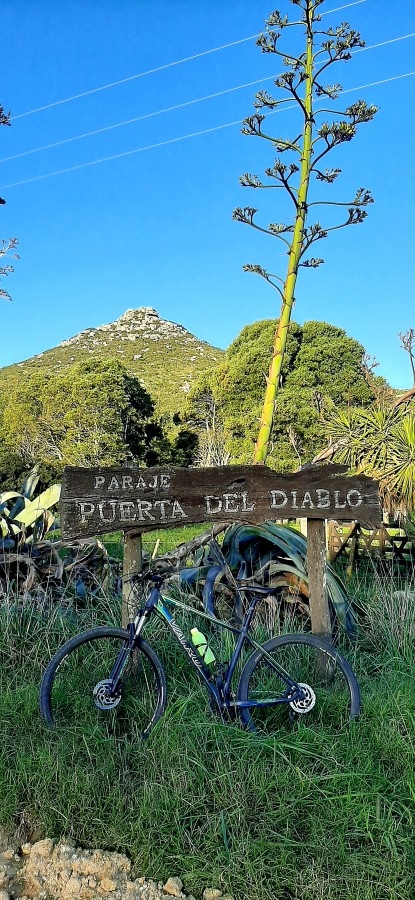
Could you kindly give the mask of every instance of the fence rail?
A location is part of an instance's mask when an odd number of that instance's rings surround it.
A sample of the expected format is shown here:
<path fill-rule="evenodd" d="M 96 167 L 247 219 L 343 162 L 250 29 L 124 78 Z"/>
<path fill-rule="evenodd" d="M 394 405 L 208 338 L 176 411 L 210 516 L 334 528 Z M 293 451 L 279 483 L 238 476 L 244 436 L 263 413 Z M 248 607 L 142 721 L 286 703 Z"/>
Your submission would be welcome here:
<path fill-rule="evenodd" d="M 328 525 L 328 558 L 331 563 L 342 555 L 347 555 L 351 566 L 360 556 L 377 556 L 392 559 L 403 562 L 415 562 L 415 536 L 407 534 L 403 528 L 387 525 L 383 525 L 376 529 L 370 530 L 362 528 L 358 522 L 346 523 L 330 521 Z"/>

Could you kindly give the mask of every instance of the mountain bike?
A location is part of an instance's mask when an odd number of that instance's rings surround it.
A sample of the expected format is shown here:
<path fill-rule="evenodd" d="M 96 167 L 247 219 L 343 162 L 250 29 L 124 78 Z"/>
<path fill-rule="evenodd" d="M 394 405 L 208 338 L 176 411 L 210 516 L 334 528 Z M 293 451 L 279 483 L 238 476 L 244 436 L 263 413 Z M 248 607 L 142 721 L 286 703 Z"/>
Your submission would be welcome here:
<path fill-rule="evenodd" d="M 239 719 L 244 728 L 271 736 L 284 727 L 292 727 L 296 724 L 322 726 L 337 730 L 360 713 L 360 696 L 358 682 L 350 665 L 330 643 L 310 634 L 285 634 L 269 639 L 262 645 L 253 638 L 250 629 L 257 605 L 264 596 L 274 591 L 249 579 L 237 579 L 238 593 L 246 598 L 242 624 L 228 623 L 188 605 L 162 591 L 163 583 L 172 572 L 171 566 L 163 567 L 163 560 L 157 560 L 158 570 L 134 575 L 130 578 L 134 599 L 139 601 L 134 617 L 126 629 L 101 626 L 77 635 L 65 643 L 52 658 L 44 674 L 40 695 L 41 713 L 46 725 L 80 730 L 84 738 L 102 727 L 112 734 L 146 738 L 165 710 L 167 699 L 166 677 L 161 661 L 152 646 L 143 639 L 143 632 L 154 617 L 163 623 L 182 649 L 188 662 L 207 691 L 211 707 L 224 721 Z M 229 660 L 217 663 L 205 639 L 205 646 L 198 648 L 183 632 L 173 617 L 174 607 L 210 621 L 209 625 L 232 633 L 234 649 Z M 246 649 L 252 650 L 245 661 Z"/>

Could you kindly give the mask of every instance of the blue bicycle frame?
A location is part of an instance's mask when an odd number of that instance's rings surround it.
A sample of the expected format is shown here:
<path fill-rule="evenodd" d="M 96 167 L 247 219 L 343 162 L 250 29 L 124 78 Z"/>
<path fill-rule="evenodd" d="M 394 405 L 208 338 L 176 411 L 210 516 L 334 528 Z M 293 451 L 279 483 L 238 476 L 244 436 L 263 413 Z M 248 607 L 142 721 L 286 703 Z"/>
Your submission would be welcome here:
<path fill-rule="evenodd" d="M 118 657 L 110 677 L 112 688 L 115 692 L 125 666 L 131 653 L 140 646 L 140 636 L 144 626 L 151 616 L 155 614 L 166 623 L 169 629 L 179 643 L 189 662 L 196 672 L 198 677 L 213 698 L 220 711 L 233 709 L 264 706 L 268 707 L 283 703 L 290 703 L 303 697 L 302 687 L 280 666 L 276 663 L 273 657 L 259 644 L 248 633 L 258 600 L 261 594 L 269 594 L 270 590 L 259 585 L 241 589 L 253 595 L 244 622 L 240 628 L 233 626 L 170 597 L 161 594 L 160 589 L 161 579 L 156 576 L 152 578 L 155 583 L 143 607 L 138 609 L 135 618 L 129 625 L 130 638 L 128 647 L 122 650 Z M 235 649 L 224 673 L 216 676 L 181 630 L 170 611 L 169 606 L 179 608 L 206 619 L 210 622 L 237 635 Z M 260 650 L 263 657 L 285 685 L 285 689 L 280 696 L 271 699 L 238 701 L 233 699 L 230 686 L 241 651 L 245 641 L 255 649 Z"/>

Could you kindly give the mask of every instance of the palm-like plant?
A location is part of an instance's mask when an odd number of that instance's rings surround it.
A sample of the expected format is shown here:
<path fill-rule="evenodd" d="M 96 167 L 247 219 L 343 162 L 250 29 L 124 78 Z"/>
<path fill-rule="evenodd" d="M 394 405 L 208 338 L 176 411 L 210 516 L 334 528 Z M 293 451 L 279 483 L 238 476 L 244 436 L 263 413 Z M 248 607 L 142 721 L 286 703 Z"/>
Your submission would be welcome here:
<path fill-rule="evenodd" d="M 412 513 L 415 509 L 415 414 L 407 411 L 393 427 L 391 435 L 388 463 L 386 474 L 389 490 L 394 495 L 401 498 L 408 511 Z"/>
<path fill-rule="evenodd" d="M 355 474 L 363 473 L 379 481 L 381 497 L 385 509 L 389 512 L 411 513 L 415 512 L 415 413 L 405 404 L 398 403 L 392 406 L 383 404 L 370 409 L 331 410 L 326 424 L 331 444 L 331 455 L 338 462 L 346 464 Z"/>

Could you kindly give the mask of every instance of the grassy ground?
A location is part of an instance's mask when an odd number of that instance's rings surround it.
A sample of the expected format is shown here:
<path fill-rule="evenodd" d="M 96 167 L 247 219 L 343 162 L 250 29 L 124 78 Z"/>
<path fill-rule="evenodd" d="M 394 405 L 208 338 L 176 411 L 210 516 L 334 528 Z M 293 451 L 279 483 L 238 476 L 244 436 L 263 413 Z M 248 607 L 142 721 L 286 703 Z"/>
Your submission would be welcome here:
<path fill-rule="evenodd" d="M 173 550 L 181 544 L 189 541 L 198 535 L 208 530 L 210 524 L 204 524 L 180 527 L 172 529 L 157 530 L 153 532 L 145 533 L 142 538 L 142 553 L 151 556 L 157 544 L 156 552 L 158 556 Z M 122 532 L 117 532 L 104 536 L 103 541 L 109 553 L 112 558 L 122 560 L 123 552 Z"/>
<path fill-rule="evenodd" d="M 69 634 L 94 623 L 119 622 L 120 610 L 104 596 L 78 614 L 78 621 L 26 605 L 4 604 L 0 614 L 0 820 L 25 838 L 71 836 L 81 845 L 121 850 L 131 854 L 138 874 L 162 880 L 175 873 L 183 878 L 186 889 L 199 897 L 206 884 L 231 891 L 238 900 L 359 900 L 413 899 L 415 892 L 415 855 L 413 842 L 415 709 L 414 666 L 415 609 L 408 586 L 401 582 L 402 596 L 393 598 L 393 578 L 370 567 L 351 585 L 365 613 L 357 647 L 344 649 L 360 678 L 364 707 L 360 721 L 336 737 L 323 730 L 300 729 L 279 734 L 276 739 L 262 740 L 233 725 L 223 725 L 211 715 L 205 696 L 169 639 L 155 633 L 157 650 L 166 666 L 170 698 L 166 713 L 146 743 L 131 744 L 115 738 L 77 741 L 72 733 L 52 734 L 44 729 L 38 716 L 38 692 L 42 671 L 52 652 Z"/>

